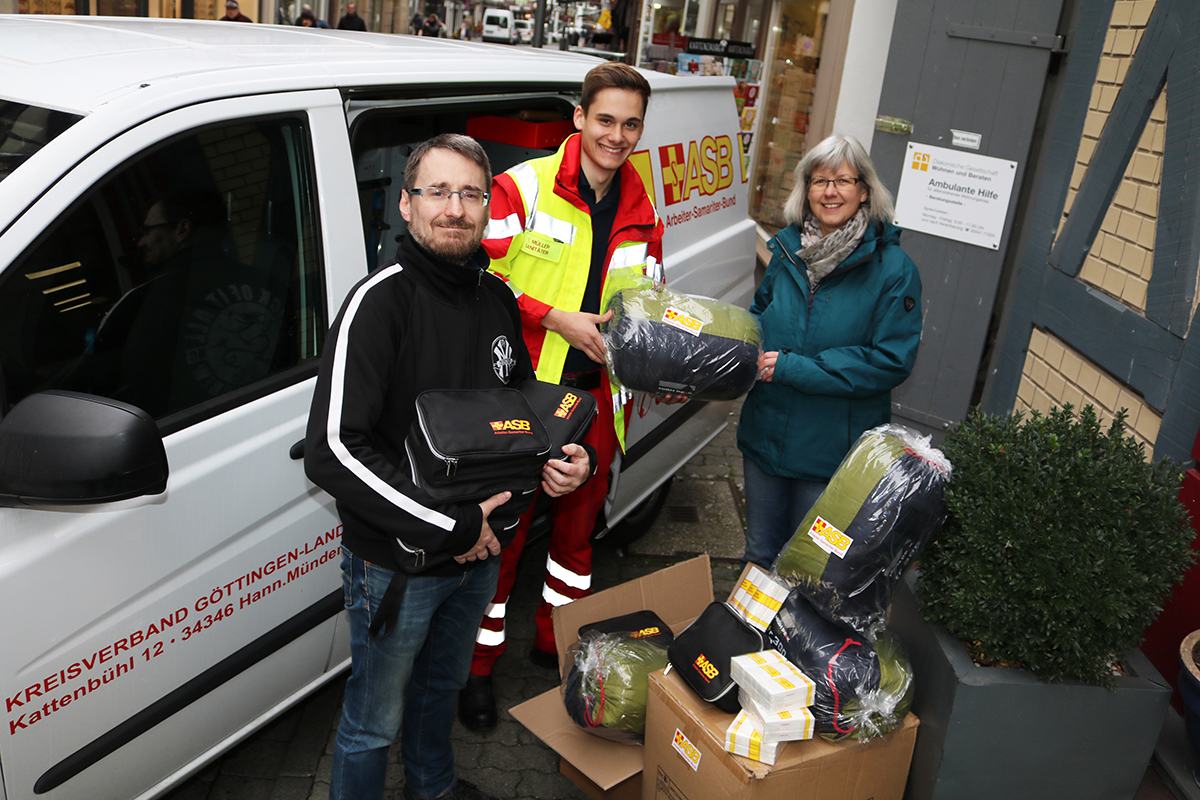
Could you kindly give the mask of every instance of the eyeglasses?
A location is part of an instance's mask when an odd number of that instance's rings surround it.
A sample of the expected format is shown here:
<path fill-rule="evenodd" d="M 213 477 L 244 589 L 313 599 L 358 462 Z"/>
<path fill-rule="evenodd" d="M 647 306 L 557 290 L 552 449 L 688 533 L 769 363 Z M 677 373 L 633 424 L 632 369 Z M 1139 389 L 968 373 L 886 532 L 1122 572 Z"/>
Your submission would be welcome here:
<path fill-rule="evenodd" d="M 824 191 L 823 190 L 832 182 L 838 190 L 845 189 L 855 185 L 860 182 L 860 178 L 840 177 L 834 179 L 820 178 L 810 178 L 810 188 Z"/>
<path fill-rule="evenodd" d="M 405 190 L 411 195 L 421 196 L 430 203 L 438 205 L 444 205 L 448 203 L 452 195 L 458 195 L 463 207 L 478 208 L 486 206 L 490 198 L 490 193 L 473 190 L 449 190 L 439 187 L 424 187 Z"/>

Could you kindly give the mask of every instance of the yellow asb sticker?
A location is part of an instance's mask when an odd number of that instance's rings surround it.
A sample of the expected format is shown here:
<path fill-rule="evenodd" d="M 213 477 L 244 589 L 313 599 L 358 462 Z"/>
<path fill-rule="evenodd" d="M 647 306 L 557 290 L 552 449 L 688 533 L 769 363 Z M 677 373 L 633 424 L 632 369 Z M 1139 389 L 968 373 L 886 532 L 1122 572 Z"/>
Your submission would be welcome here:
<path fill-rule="evenodd" d="M 527 232 L 525 236 L 522 251 L 540 259 L 556 262 L 560 260 L 564 247 L 562 243 L 548 237 L 531 232 Z"/>
<path fill-rule="evenodd" d="M 829 553 L 844 559 L 849 547 L 853 544 L 853 540 L 844 533 L 819 516 L 818 516 L 809 530 L 808 534 L 821 549 Z"/>
<path fill-rule="evenodd" d="M 691 743 L 681 730 L 677 728 L 672 743 L 674 748 L 694 771 L 698 771 L 698 766 L 701 758 L 701 754 L 697 748 Z"/>
<path fill-rule="evenodd" d="M 680 329 L 698 337 L 704 324 L 700 320 L 677 309 L 668 307 L 665 312 L 662 321 L 667 324 Z"/>

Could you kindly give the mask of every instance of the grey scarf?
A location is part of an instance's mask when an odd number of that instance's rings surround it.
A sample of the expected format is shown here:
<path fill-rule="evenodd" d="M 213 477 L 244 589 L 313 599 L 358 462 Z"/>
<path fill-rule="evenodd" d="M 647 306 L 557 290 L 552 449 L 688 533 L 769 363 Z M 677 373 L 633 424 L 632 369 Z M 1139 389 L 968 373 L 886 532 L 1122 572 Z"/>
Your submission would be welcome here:
<path fill-rule="evenodd" d="M 821 235 L 819 223 L 814 215 L 807 214 L 801 232 L 801 249 L 796 253 L 806 265 L 812 290 L 851 253 L 860 245 L 865 235 L 868 222 L 867 209 L 865 205 L 859 207 L 855 215 L 838 229 L 826 236 Z"/>

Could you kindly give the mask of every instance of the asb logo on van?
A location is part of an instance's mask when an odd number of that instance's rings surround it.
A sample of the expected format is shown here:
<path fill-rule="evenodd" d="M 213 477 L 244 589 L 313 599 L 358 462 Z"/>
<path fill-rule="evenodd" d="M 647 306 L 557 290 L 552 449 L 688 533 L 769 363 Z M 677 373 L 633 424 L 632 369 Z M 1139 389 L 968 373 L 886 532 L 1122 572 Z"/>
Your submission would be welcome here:
<path fill-rule="evenodd" d="M 717 137 L 707 136 L 701 140 L 660 146 L 659 152 L 666 207 L 691 199 L 700 199 L 732 186 L 734 178 L 734 155 L 736 151 L 731 138 L 725 134 Z"/>

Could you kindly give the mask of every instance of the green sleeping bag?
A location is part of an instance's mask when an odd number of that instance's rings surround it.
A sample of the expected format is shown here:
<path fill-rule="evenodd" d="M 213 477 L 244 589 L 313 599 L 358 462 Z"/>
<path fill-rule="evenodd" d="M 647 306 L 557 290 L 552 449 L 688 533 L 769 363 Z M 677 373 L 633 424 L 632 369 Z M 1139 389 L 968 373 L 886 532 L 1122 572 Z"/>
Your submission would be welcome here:
<path fill-rule="evenodd" d="M 603 633 L 588 630 L 568 649 L 567 658 L 571 666 L 562 685 L 564 704 L 569 715 L 582 729 L 601 737 L 633 744 L 640 743 L 644 739 L 648 698 L 648 678 L 650 673 L 664 668 L 668 662 L 667 649 L 646 639 L 636 639 L 625 633 Z"/>
<path fill-rule="evenodd" d="M 928 438 L 896 425 L 884 425 L 865 432 L 839 466 L 828 485 L 775 562 L 774 571 L 806 594 L 816 609 L 829 620 L 841 621 L 871 638 L 882 627 L 895 585 L 944 518 L 943 486 L 950 474 L 950 465 L 941 452 L 930 446 Z"/>

